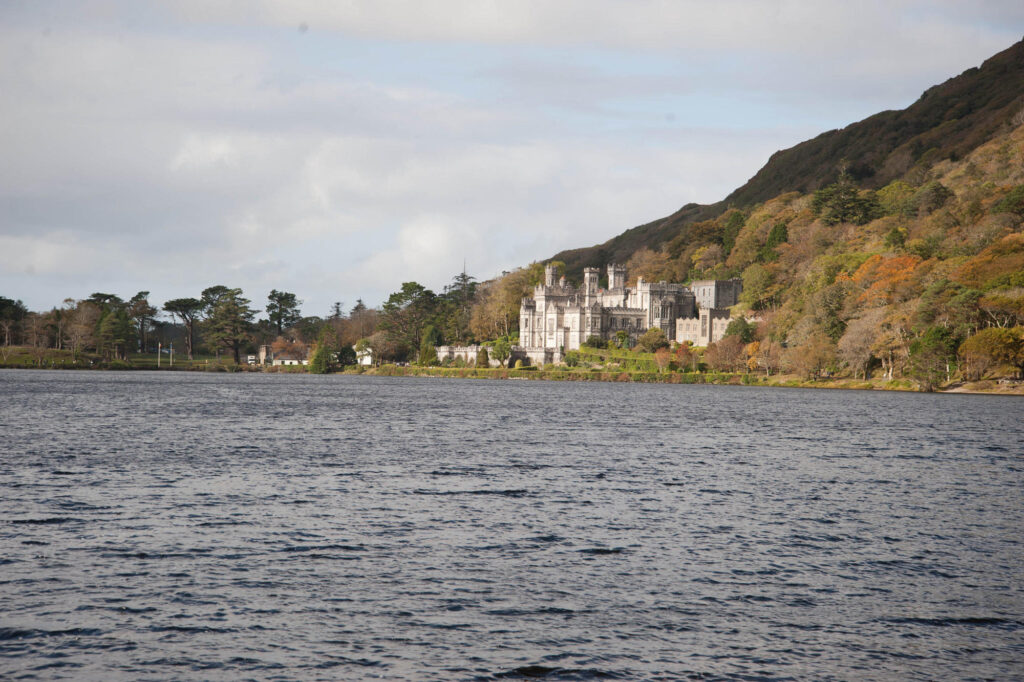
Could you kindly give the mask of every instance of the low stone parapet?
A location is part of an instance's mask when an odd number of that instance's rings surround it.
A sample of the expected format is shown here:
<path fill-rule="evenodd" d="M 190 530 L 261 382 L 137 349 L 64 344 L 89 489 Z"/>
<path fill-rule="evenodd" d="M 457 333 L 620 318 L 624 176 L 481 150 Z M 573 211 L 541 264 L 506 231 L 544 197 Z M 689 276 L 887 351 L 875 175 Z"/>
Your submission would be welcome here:
<path fill-rule="evenodd" d="M 538 347 L 532 347 L 512 346 L 507 366 L 514 366 L 517 360 L 522 360 L 525 365 L 542 366 L 561 363 L 563 359 L 560 351 Z M 460 360 L 468 366 L 475 366 L 481 345 L 454 346 L 444 345 L 436 347 L 438 361 L 442 363 L 446 361 L 453 362 Z M 489 367 L 500 367 L 500 363 L 492 357 L 492 351 L 488 348 Z"/>

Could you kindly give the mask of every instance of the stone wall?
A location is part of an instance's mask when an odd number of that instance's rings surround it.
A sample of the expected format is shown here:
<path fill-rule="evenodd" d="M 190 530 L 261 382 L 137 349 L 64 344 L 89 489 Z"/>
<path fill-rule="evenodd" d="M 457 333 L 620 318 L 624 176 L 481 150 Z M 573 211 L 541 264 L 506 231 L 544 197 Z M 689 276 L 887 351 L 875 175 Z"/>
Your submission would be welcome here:
<path fill-rule="evenodd" d="M 562 362 L 562 356 L 560 352 L 556 350 L 541 348 L 526 348 L 519 346 L 513 346 L 507 366 L 514 366 L 516 360 L 522 360 L 525 365 L 541 366 Z M 453 362 L 460 359 L 468 366 L 475 366 L 481 345 L 471 345 L 469 346 L 437 346 L 436 351 L 440 362 L 448 361 Z M 501 367 L 500 363 L 491 356 L 490 348 L 488 350 L 489 367 Z"/>

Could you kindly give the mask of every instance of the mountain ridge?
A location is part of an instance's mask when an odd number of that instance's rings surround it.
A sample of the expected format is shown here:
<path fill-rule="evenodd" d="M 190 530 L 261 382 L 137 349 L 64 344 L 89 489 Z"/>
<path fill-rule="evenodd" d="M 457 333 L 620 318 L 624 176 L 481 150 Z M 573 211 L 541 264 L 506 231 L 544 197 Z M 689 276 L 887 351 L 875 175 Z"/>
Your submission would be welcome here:
<path fill-rule="evenodd" d="M 625 261 L 641 248 L 659 249 L 692 223 L 715 218 L 731 208 L 746 209 L 790 191 L 806 193 L 828 185 L 844 170 L 862 187 L 876 189 L 895 179 L 925 175 L 934 162 L 959 159 L 994 137 L 1024 111 L 1024 39 L 971 68 L 925 90 L 916 101 L 904 109 L 882 111 L 838 129 L 831 130 L 771 155 L 765 165 L 749 180 L 720 201 L 710 204 L 688 203 L 672 214 L 631 228 L 601 244 L 562 251 L 551 258 L 565 263 L 567 276 L 579 278 L 583 267 Z"/>

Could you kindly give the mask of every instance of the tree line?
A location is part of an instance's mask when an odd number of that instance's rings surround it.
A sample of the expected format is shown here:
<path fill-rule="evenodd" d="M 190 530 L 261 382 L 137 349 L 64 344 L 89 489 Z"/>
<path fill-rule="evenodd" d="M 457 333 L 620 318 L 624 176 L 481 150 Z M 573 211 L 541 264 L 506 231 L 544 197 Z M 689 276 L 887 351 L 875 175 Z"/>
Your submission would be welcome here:
<path fill-rule="evenodd" d="M 304 316 L 296 293 L 272 290 L 260 311 L 241 289 L 220 285 L 205 288 L 198 296 L 171 299 L 158 306 L 150 301 L 150 291 L 140 291 L 127 300 L 111 293 L 94 293 L 83 299 L 66 298 L 61 305 L 45 311 L 30 311 L 21 301 L 0 296 L 0 330 L 3 334 L 3 347 L 26 346 L 40 352 L 50 349 L 70 351 L 73 358 L 87 352 L 107 361 L 128 361 L 133 353 L 153 353 L 172 344 L 191 361 L 200 353 L 227 357 L 239 364 L 244 354 L 255 354 L 260 346 L 270 346 L 274 353 L 310 360 L 315 370 L 328 371 L 340 364 L 355 363 L 354 348 L 370 353 L 376 363 L 414 361 L 431 356 L 435 345 L 490 342 L 504 348 L 517 341 L 519 303 L 543 278 L 543 264 L 534 264 L 481 283 L 464 272 L 456 274 L 439 294 L 416 282 L 406 282 L 377 308 L 367 306 L 361 299 L 347 312 L 338 300 L 324 316 Z"/>
<path fill-rule="evenodd" d="M 127 300 L 115 294 L 95 292 L 85 299 L 66 298 L 62 304 L 47 311 L 31 311 L 19 300 L 0 296 L 0 326 L 4 347 L 21 345 L 40 350 L 49 349 L 70 351 L 73 358 L 83 353 L 92 353 L 107 361 L 127 361 L 132 353 L 152 353 L 175 344 L 191 360 L 200 352 L 227 356 L 239 364 L 243 352 L 254 353 L 259 345 L 276 343 L 286 336 L 301 344 L 313 341 L 331 318 L 302 317 L 300 310 L 301 301 L 293 293 L 271 290 L 265 306 L 266 319 L 255 319 L 259 312 L 239 288 L 216 285 L 203 290 L 199 296 L 173 299 L 158 307 L 150 302 L 150 292 L 142 290 Z M 357 321 L 365 308 L 360 302 L 353 312 Z M 342 318 L 339 301 L 331 313 Z"/>

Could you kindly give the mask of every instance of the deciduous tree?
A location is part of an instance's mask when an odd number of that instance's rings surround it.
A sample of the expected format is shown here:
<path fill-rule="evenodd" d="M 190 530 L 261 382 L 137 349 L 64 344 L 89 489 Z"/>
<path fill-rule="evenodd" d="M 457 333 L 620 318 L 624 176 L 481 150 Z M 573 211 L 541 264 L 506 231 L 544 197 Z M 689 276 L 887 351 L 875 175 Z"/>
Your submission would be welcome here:
<path fill-rule="evenodd" d="M 710 368 L 720 371 L 733 372 L 745 367 L 745 345 L 739 337 L 734 335 L 724 337 L 718 342 L 709 344 L 704 353 L 704 359 Z"/>
<path fill-rule="evenodd" d="M 68 336 L 68 342 L 74 359 L 82 350 L 95 344 L 95 335 L 100 319 L 100 308 L 95 304 L 88 301 L 78 301 L 71 315 L 70 323 L 67 330 Z"/>
<path fill-rule="evenodd" d="M 510 336 L 518 329 L 519 315 L 523 297 L 529 294 L 535 282 L 536 274 L 532 265 L 530 269 L 522 268 L 505 274 L 500 278 L 483 283 L 478 287 L 476 299 L 471 312 L 470 323 L 470 330 L 477 340 L 493 339 L 502 336 Z M 543 265 L 539 268 L 543 274 Z"/>
<path fill-rule="evenodd" d="M 664 372 L 671 362 L 673 355 L 668 347 L 661 347 L 655 351 L 654 360 L 660 372 Z"/>
<path fill-rule="evenodd" d="M 831 367 L 835 361 L 835 347 L 827 336 L 822 331 L 810 335 L 803 343 L 787 352 L 787 361 L 793 371 L 804 376 L 809 379 L 814 380 L 818 379 L 824 371 Z"/>
<path fill-rule="evenodd" d="M 661 348 L 667 348 L 669 344 L 664 331 L 657 327 L 651 327 L 636 341 L 639 348 L 647 352 L 652 353 Z"/>
<path fill-rule="evenodd" d="M 885 311 L 881 309 L 872 309 L 847 324 L 846 329 L 838 344 L 839 357 L 847 363 L 853 371 L 855 377 L 859 372 L 866 381 L 868 371 L 874 358 L 874 348 L 880 333 L 880 329 L 885 317 Z"/>
<path fill-rule="evenodd" d="M 505 367 L 506 363 L 510 356 L 511 352 L 511 343 L 507 337 L 500 337 L 491 344 L 490 355 L 496 360 L 498 361 L 500 366 Z"/>
<path fill-rule="evenodd" d="M 964 368 L 969 378 L 977 380 L 982 378 L 986 371 L 994 366 L 1007 365 L 1014 367 L 1020 375 L 1024 375 L 1024 326 L 1011 329 L 992 327 L 980 331 L 966 340 L 960 345 L 958 353 L 964 364 Z"/>

